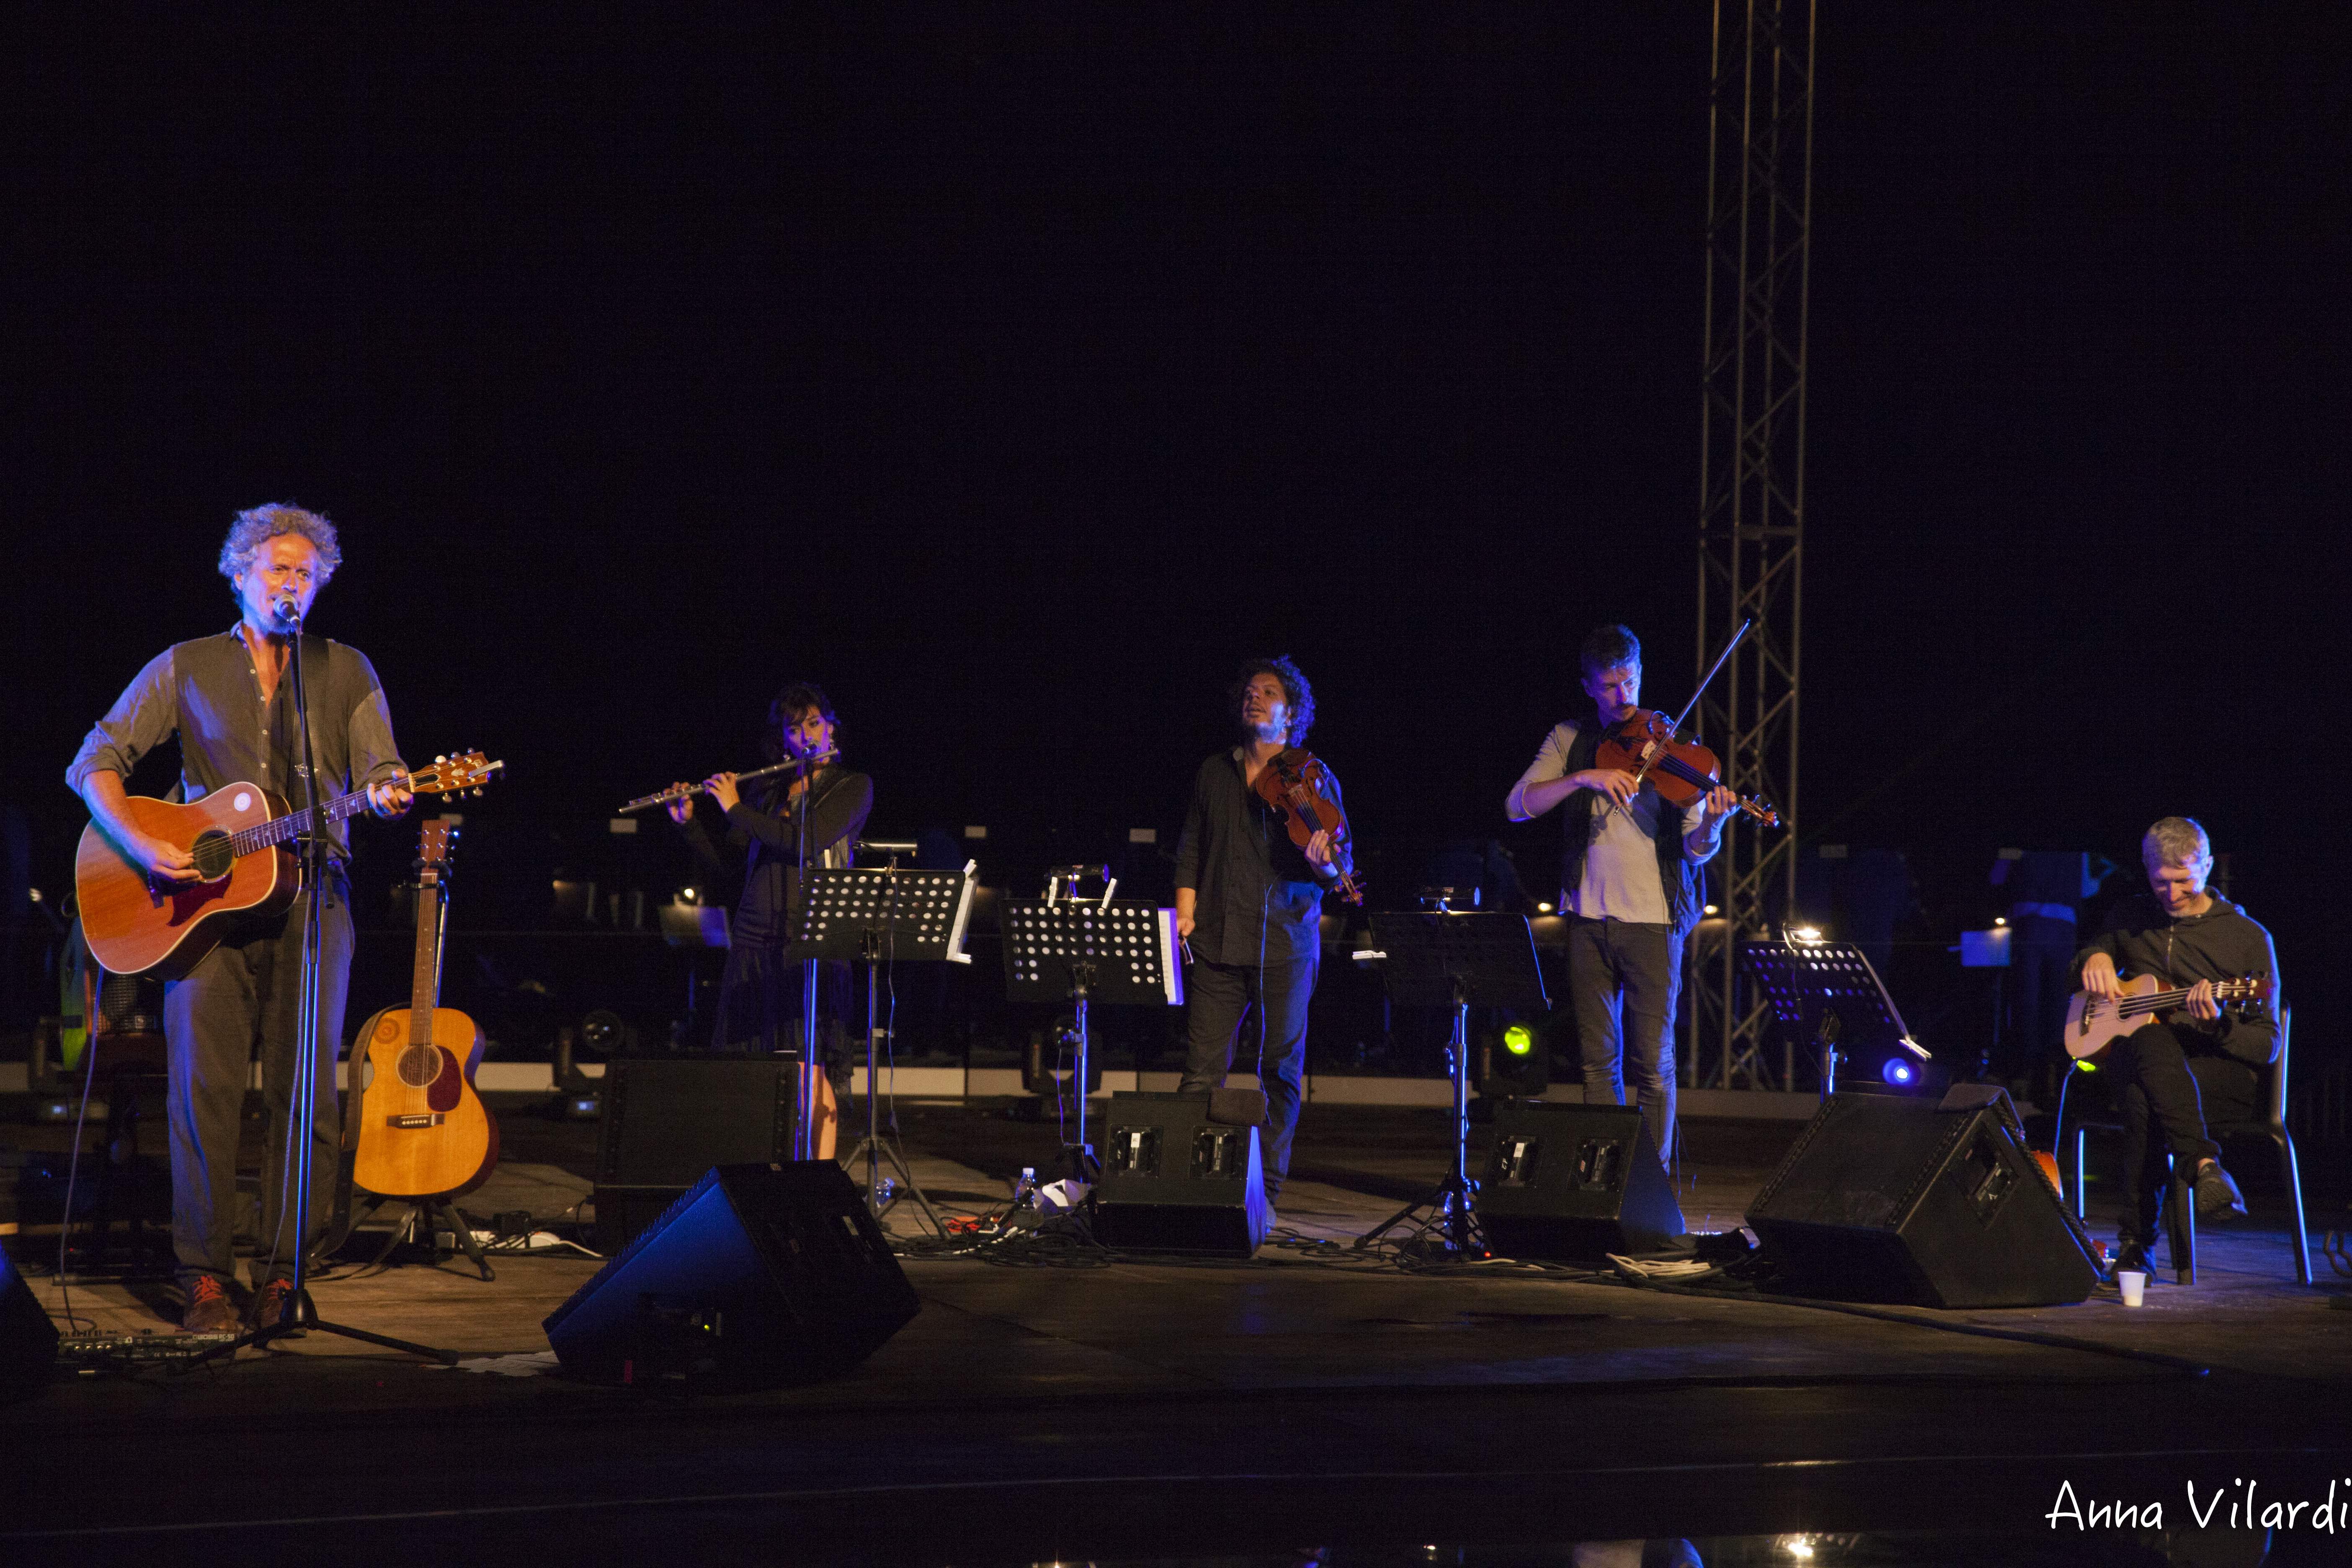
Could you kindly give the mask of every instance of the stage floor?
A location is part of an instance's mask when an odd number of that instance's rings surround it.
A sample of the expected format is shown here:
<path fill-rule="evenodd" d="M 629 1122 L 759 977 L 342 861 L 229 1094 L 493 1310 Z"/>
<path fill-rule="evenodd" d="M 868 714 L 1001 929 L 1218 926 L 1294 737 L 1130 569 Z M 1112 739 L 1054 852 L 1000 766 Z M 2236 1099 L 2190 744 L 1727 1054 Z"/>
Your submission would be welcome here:
<path fill-rule="evenodd" d="M 2294 1281 L 2284 1230 L 2255 1222 L 2203 1232 L 2197 1285 L 2152 1284 L 2147 1308 L 2126 1310 L 2108 1290 L 2074 1308 L 1964 1312 L 1889 1310 L 1901 1322 L 1765 1302 L 1703 1299 L 1503 1267 L 1434 1275 L 1365 1267 L 1347 1246 L 1441 1170 L 1434 1117 L 1367 1112 L 1311 1117 L 1278 1217 L 1285 1239 L 1248 1263 L 908 1261 L 922 1313 L 854 1373 L 808 1389 L 689 1397 L 581 1385 L 554 1375 L 539 1321 L 597 1268 L 587 1258 L 502 1256 L 489 1283 L 461 1261 L 318 1284 L 322 1317 L 462 1353 L 455 1371 L 320 1333 L 199 1371 L 72 1377 L 0 1414 L 17 1497 L 0 1530 L 10 1552 L 74 1560 L 196 1544 L 252 1550 L 249 1530 L 277 1524 L 281 1542 L 328 1549 L 357 1533 L 445 1542 L 461 1557 L 528 1544 L 563 1555 L 636 1543 L 685 1551 L 689 1561 L 962 1562 L 1269 1560 L 1319 1545 L 1338 1563 L 1427 1544 L 1492 1553 L 1581 1539 L 1907 1531 L 2026 1562 L 1993 1540 L 2050 1541 L 2062 1481 L 2087 1503 L 2166 1500 L 2168 1520 L 2252 1475 L 2264 1498 L 2315 1499 L 2352 1470 L 2352 1319 Z M 968 1212 L 1002 1194 L 1006 1169 L 1047 1161 L 1054 1129 L 911 1106 L 901 1116 L 917 1179 L 936 1200 Z M 502 1183 L 469 1206 L 557 1212 L 583 1191 L 593 1128 L 523 1121 L 510 1110 Z M 1684 1205 L 1695 1228 L 1734 1224 L 1790 1131 L 1694 1124 Z M 168 1331 L 145 1287 L 77 1286 L 74 1309 L 106 1331 Z M 2066 1346 L 1952 1330 L 2061 1337 Z"/>

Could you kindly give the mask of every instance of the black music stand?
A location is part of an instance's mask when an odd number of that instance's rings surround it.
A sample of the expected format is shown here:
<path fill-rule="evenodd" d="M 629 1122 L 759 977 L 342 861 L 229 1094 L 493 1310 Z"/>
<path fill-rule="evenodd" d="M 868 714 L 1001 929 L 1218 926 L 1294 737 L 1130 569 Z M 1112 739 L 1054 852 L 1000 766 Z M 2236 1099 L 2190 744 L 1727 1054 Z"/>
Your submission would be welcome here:
<path fill-rule="evenodd" d="M 1462 1258 L 1485 1257 L 1484 1237 L 1474 1213 L 1476 1184 L 1467 1174 L 1468 1101 L 1468 1013 L 1471 1005 L 1494 1005 L 1537 1013 L 1549 1007 L 1528 918 L 1516 913 L 1378 912 L 1370 916 L 1371 948 L 1356 956 L 1382 963 L 1390 1001 L 1399 1005 L 1447 1006 L 1453 1015 L 1448 1060 L 1453 1089 L 1454 1132 L 1452 1169 L 1435 1187 L 1355 1242 L 1360 1250 L 1427 1210 L 1416 1227 L 1419 1237 L 1442 1228 L 1444 1250 Z"/>
<path fill-rule="evenodd" d="M 1753 940 L 1740 943 L 1740 955 L 1780 1024 L 1812 1038 L 1818 1051 L 1822 1097 L 1825 1101 L 1835 1090 L 1836 1063 L 1855 1046 L 1919 1050 L 1866 955 L 1854 943 Z M 1846 1053 L 1837 1049 L 1842 1039 L 1849 1046 Z"/>
<path fill-rule="evenodd" d="M 881 1168 L 886 1158 L 938 1236 L 946 1237 L 946 1226 L 916 1183 L 902 1152 L 879 1127 L 880 1086 L 877 1056 L 877 965 L 904 961 L 970 963 L 963 943 L 976 879 L 976 864 L 970 862 L 960 871 L 903 869 L 894 863 L 885 868 L 814 868 L 799 928 L 785 952 L 786 963 L 855 958 L 865 963 L 868 1128 L 860 1144 L 843 1163 L 854 1167 L 862 1155 L 866 1164 L 866 1204 L 877 1219 L 894 1199 L 885 1197 Z"/>
<path fill-rule="evenodd" d="M 1075 1178 L 1092 1182 L 1095 1158 L 1087 1139 L 1087 1093 L 1089 1078 L 1088 1005 L 1181 1005 L 1184 998 L 1174 911 L 1139 900 L 1113 901 L 1107 891 L 1100 900 L 1052 897 L 1039 901 L 1006 902 L 1002 914 L 1007 999 L 1012 1002 L 1067 1002 L 1074 1011 L 1077 1045 L 1074 1080 L 1077 1100 L 1076 1142 L 1066 1146 Z"/>

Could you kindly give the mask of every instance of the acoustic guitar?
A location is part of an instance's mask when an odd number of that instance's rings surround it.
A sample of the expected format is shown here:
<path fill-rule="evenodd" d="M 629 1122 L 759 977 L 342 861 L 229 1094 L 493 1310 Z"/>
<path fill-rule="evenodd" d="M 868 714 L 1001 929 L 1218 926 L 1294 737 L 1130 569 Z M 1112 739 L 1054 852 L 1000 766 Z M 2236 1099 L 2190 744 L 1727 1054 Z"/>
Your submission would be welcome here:
<path fill-rule="evenodd" d="M 2101 1056 L 2114 1040 L 2137 1031 L 2162 1011 L 2183 1006 L 2192 986 L 2167 987 L 2154 975 L 2139 975 L 2122 983 L 2124 996 L 2112 1000 L 2079 991 L 2070 1002 L 2063 1037 L 2069 1058 L 2083 1059 Z M 2226 1005 L 2268 997 L 2273 984 L 2267 976 L 2253 976 L 2211 983 L 2216 1001 Z"/>
<path fill-rule="evenodd" d="M 473 1085 L 486 1041 L 478 1025 L 465 1012 L 438 1005 L 448 854 L 459 830 L 438 817 L 421 824 L 415 951 L 409 1007 L 381 1010 L 358 1037 L 372 1071 L 352 1111 L 358 1132 L 352 1181 L 367 1192 L 396 1200 L 452 1196 L 479 1186 L 495 1166 L 499 1152 L 498 1126 Z"/>
<path fill-rule="evenodd" d="M 195 882 L 158 880 L 127 857 L 94 821 L 84 828 L 76 855 L 76 888 L 84 931 L 91 952 L 108 972 L 173 979 L 185 975 L 220 941 L 221 928 L 232 916 L 274 914 L 289 906 L 300 890 L 301 870 L 291 844 L 308 831 L 317 814 L 331 825 L 369 807 L 364 788 L 296 813 L 275 793 L 242 781 L 213 791 L 194 803 L 177 804 L 142 795 L 127 799 L 128 813 L 140 830 L 191 853 L 201 878 Z M 475 752 L 436 762 L 409 774 L 409 786 L 417 795 L 451 795 L 478 789 L 505 765 Z"/>

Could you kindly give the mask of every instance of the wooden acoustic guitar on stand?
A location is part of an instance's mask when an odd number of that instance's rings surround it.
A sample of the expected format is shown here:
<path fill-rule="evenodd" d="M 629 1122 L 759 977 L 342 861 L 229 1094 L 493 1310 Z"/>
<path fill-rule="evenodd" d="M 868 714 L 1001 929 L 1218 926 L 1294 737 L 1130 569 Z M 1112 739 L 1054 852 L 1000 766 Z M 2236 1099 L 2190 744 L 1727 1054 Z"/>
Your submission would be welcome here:
<path fill-rule="evenodd" d="M 473 1084 L 484 1048 L 485 1038 L 478 1024 L 462 1011 L 438 1005 L 450 848 L 459 830 L 436 817 L 420 825 L 415 957 L 409 1006 L 380 1010 L 362 1028 L 353 1047 L 352 1072 L 359 1077 L 362 1050 L 370 1074 L 352 1095 L 345 1125 L 356 1138 L 352 1176 L 356 1186 L 381 1198 L 429 1204 L 469 1192 L 486 1180 L 499 1159 L 499 1127 Z"/>

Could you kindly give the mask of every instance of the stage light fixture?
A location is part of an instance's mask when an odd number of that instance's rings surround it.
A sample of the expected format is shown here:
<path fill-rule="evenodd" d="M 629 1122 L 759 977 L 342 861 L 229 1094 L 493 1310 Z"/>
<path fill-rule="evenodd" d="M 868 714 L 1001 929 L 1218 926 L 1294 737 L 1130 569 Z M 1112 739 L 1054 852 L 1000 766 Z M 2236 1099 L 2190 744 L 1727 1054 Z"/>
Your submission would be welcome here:
<path fill-rule="evenodd" d="M 1477 1093 L 1486 1099 L 1527 1098 L 1541 1096 L 1550 1084 L 1549 1053 L 1540 1027 L 1525 1022 L 1510 1021 L 1496 1034 L 1481 1036 L 1473 1051 L 1474 1081 Z"/>
<path fill-rule="evenodd" d="M 1927 1092 L 1942 1088 L 1948 1075 L 1942 1072 L 1928 1051 L 1906 1037 L 1889 1045 L 1857 1053 L 1856 1066 L 1866 1073 L 1874 1066 L 1878 1079 L 1888 1089 L 1901 1093 Z"/>

